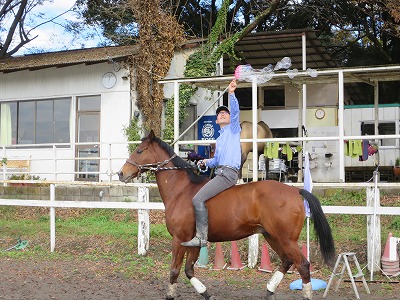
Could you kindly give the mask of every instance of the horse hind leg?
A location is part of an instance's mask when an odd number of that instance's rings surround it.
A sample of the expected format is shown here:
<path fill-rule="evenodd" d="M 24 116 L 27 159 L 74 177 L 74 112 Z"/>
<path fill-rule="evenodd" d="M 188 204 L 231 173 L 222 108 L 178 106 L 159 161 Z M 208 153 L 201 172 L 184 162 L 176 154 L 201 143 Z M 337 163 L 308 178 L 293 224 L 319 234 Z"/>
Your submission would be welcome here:
<path fill-rule="evenodd" d="M 299 247 L 298 248 L 297 242 L 291 243 L 292 245 L 288 247 L 283 247 L 282 243 L 272 238 L 264 231 L 263 235 L 272 248 L 279 256 L 281 260 L 281 264 L 279 270 L 274 273 L 274 274 L 267 284 L 267 300 L 276 300 L 275 291 L 285 275 L 293 264 L 295 265 L 299 272 L 302 278 L 304 299 L 311 299 L 311 295 L 308 291 L 308 287 L 312 285 L 306 285 L 310 282 L 309 265 L 308 261 L 304 258 L 303 254 Z"/>
<path fill-rule="evenodd" d="M 310 271 L 310 264 L 308 260 L 302 255 L 301 258 L 299 265 L 295 265 L 302 279 L 302 288 L 303 298 L 304 300 L 308 300 L 312 299 L 312 289 Z"/>
<path fill-rule="evenodd" d="M 303 300 L 312 300 L 312 288 L 310 274 L 310 264 L 308 260 L 304 256 L 302 252 L 298 246 L 293 248 L 289 255 L 285 255 L 282 261 L 281 265 L 280 270 L 276 272 L 275 282 L 273 277 L 267 286 L 267 300 L 275 300 L 274 295 L 275 290 L 280 281 L 284 273 L 285 275 L 293 263 L 294 264 L 301 277 L 302 281 L 302 288 Z M 281 271 L 281 274 L 277 273 Z"/>
<path fill-rule="evenodd" d="M 200 248 L 194 247 L 192 247 L 187 249 L 187 257 L 185 267 L 185 273 L 187 277 L 190 281 L 192 285 L 195 289 L 204 299 L 209 300 L 213 300 L 217 299 L 213 296 L 210 296 L 205 285 L 198 279 L 194 276 L 194 265 L 196 261 L 199 256 Z"/>

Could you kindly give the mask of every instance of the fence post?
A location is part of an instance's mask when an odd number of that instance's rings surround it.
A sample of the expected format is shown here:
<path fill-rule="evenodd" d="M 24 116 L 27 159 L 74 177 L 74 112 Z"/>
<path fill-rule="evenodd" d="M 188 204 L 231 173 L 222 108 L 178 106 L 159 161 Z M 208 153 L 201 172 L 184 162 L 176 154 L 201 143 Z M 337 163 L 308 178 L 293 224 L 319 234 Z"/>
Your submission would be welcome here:
<path fill-rule="evenodd" d="M 52 206 L 50 208 L 50 247 L 51 252 L 54 252 L 55 248 L 55 208 L 56 207 Z M 53 202 L 55 201 L 55 186 L 54 184 L 50 184 L 50 201 Z"/>
<path fill-rule="evenodd" d="M 138 209 L 138 255 L 145 255 L 149 247 L 150 230 L 149 225 L 149 209 Z M 149 191 L 148 187 L 138 186 L 138 202 L 142 202 L 149 203 Z"/>
<path fill-rule="evenodd" d="M 250 268 L 254 268 L 257 263 L 258 252 L 259 244 L 259 239 L 258 234 L 253 234 L 248 238 L 249 240 L 248 260 L 248 267 Z"/>
<path fill-rule="evenodd" d="M 380 269 L 381 238 L 381 233 L 380 216 L 376 214 L 376 208 L 380 206 L 380 193 L 379 188 L 373 187 L 367 187 L 366 192 L 367 207 L 374 207 L 374 215 L 367 215 L 367 252 L 368 268 L 371 273 L 371 278 L 374 271 L 379 271 Z"/>

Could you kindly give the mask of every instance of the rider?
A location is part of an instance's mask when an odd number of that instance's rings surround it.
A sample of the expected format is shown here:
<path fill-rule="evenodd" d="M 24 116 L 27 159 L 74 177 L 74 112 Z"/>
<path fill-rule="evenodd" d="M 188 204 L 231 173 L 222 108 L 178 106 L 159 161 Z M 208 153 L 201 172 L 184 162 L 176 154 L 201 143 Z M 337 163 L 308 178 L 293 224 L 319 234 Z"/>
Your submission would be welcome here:
<path fill-rule="evenodd" d="M 228 88 L 231 112 L 226 106 L 219 106 L 216 111 L 217 118 L 216 122 L 221 128 L 219 131 L 220 134 L 216 141 L 215 153 L 213 158 L 202 160 L 197 163 L 203 168 L 207 166 L 212 167 L 216 167 L 215 177 L 205 184 L 197 193 L 192 200 L 195 212 L 196 228 L 196 235 L 191 241 L 181 243 L 183 246 L 194 247 L 203 247 L 207 245 L 208 231 L 208 213 L 205 202 L 221 192 L 236 184 L 238 177 L 238 171 L 240 167 L 241 161 L 240 130 L 241 131 L 239 119 L 239 104 L 235 95 L 236 85 L 236 79 L 229 84 Z"/>

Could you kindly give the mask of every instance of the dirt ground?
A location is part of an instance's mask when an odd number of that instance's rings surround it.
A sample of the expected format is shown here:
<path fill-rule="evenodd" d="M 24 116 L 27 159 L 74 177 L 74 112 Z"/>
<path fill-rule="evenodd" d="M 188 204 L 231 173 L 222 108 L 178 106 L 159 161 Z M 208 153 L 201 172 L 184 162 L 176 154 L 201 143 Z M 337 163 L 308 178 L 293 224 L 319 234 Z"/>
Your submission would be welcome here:
<path fill-rule="evenodd" d="M 0 255 L 0 300 L 46 300 L 50 299 L 61 300 L 132 300 L 165 299 L 168 280 L 170 253 L 170 241 L 163 239 L 150 247 L 148 256 L 139 259 L 135 256 L 128 254 L 136 250 L 129 244 L 110 244 L 108 240 L 98 236 L 90 237 L 76 235 L 57 239 L 56 255 L 33 251 L 36 245 L 40 248 L 48 248 L 48 235 L 43 232 L 42 236 L 35 236 L 24 254 L 15 251 L 9 255 Z M 242 270 L 222 270 L 218 271 L 200 268 L 196 268 L 195 273 L 197 278 L 206 285 L 208 292 L 219 300 L 231 299 L 240 300 L 265 299 L 266 284 L 273 274 L 246 268 Z M 361 300 L 379 300 L 400 299 L 400 275 L 390 280 L 383 276 L 375 275 L 376 282 L 367 282 L 371 293 L 367 294 L 362 284 L 357 282 L 357 287 Z M 326 298 L 322 298 L 324 291 L 313 291 L 314 299 L 357 299 L 350 283 L 345 276 L 345 281 L 341 283 L 336 293 L 332 285 Z M 302 300 L 302 291 L 292 291 L 289 287 L 290 283 L 300 278 L 296 272 L 285 276 L 276 293 L 277 300 Z M 178 279 L 179 284 L 177 300 L 199 300 L 204 299 L 194 290 L 182 271 Z M 321 268 L 317 263 L 313 263 L 314 271 L 312 278 L 329 281 L 330 270 Z M 38 219 L 33 209 L 20 209 L 20 218 L 29 219 L 29 214 L 33 214 L 32 219 Z M 150 215 L 151 223 L 164 223 L 163 213 L 154 213 Z M 0 249 L 7 249 L 8 245 L 13 245 L 13 240 L 2 240 Z M 58 217 L 63 213 L 73 215 L 79 214 L 76 210 L 70 211 L 58 211 Z M 343 252 L 341 245 L 337 245 L 337 253 Z M 118 261 L 107 258 L 100 257 L 116 257 Z M 210 251 L 210 261 L 214 261 L 212 255 Z M 102 256 L 110 252 L 114 255 Z M 271 252 L 271 262 L 275 261 Z M 147 263 L 147 259 L 152 259 L 152 263 Z M 365 279 L 369 280 L 369 272 Z M 152 244 L 157 239 L 152 238 Z"/>
<path fill-rule="evenodd" d="M 0 299 L 15 300 L 23 299 L 40 300 L 54 299 L 58 300 L 85 299 L 107 300 L 120 299 L 165 299 L 167 277 L 164 283 L 152 278 L 130 279 L 118 273 L 118 265 L 106 260 L 90 261 L 79 258 L 64 259 L 60 260 L 38 258 L 8 258 L 2 257 L 0 261 Z M 215 275 L 215 271 L 196 269 L 196 273 L 199 279 L 207 286 L 209 293 L 219 299 L 233 299 L 238 300 L 265 299 L 266 282 L 272 274 L 250 270 L 260 274 L 253 280 L 251 285 L 240 284 L 241 271 L 221 270 L 222 274 Z M 368 283 L 371 292 L 368 296 L 360 283 L 358 289 L 361 298 L 365 300 L 400 299 L 400 283 Z M 293 273 L 283 280 L 277 291 L 277 299 L 285 300 L 294 299 L 302 299 L 301 291 L 291 291 L 288 286 L 292 280 L 296 280 L 298 276 Z M 179 296 L 175 299 L 196 300 L 202 299 L 185 279 L 182 273 L 179 279 Z M 331 289 L 325 299 L 356 299 L 350 282 L 342 282 L 337 293 Z M 323 291 L 314 291 L 314 299 L 322 299 Z"/>

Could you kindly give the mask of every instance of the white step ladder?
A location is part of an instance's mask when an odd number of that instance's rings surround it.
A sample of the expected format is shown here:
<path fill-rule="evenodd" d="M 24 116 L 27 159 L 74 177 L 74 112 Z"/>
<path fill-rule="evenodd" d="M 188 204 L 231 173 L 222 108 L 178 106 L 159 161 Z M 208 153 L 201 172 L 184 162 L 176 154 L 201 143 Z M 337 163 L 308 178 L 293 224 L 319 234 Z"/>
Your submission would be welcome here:
<path fill-rule="evenodd" d="M 367 293 L 370 294 L 370 291 L 364 276 L 357 259 L 355 253 L 351 252 L 348 252 L 339 254 L 334 268 L 326 288 L 324 293 L 323 298 L 328 294 L 329 289 L 334 277 L 337 276 L 339 277 L 335 289 L 336 292 L 338 289 L 346 269 L 350 278 L 355 294 L 357 299 L 360 299 L 358 291 L 355 282 L 354 278 L 361 278 L 364 286 Z M 352 269 L 350 266 L 349 262 L 354 262 L 355 267 L 358 273 L 354 275 L 352 273 Z M 339 273 L 338 272 L 340 266 L 342 267 Z"/>

